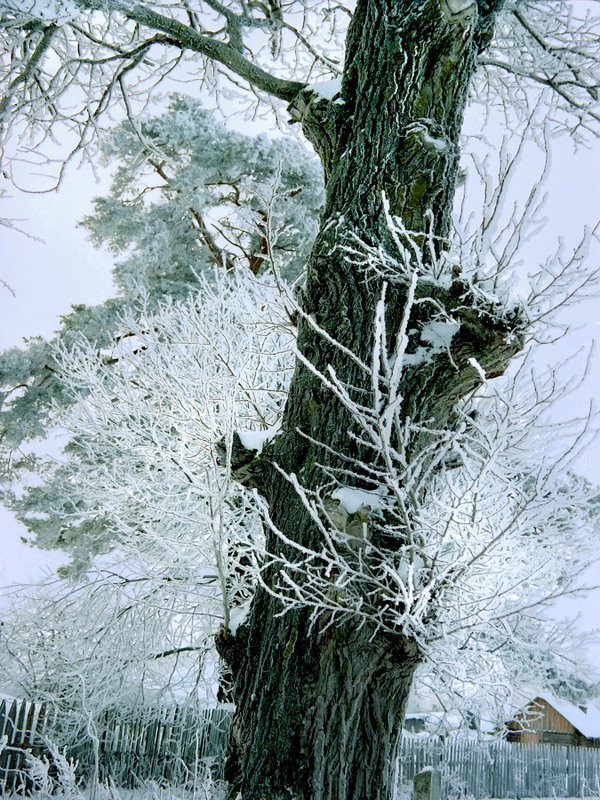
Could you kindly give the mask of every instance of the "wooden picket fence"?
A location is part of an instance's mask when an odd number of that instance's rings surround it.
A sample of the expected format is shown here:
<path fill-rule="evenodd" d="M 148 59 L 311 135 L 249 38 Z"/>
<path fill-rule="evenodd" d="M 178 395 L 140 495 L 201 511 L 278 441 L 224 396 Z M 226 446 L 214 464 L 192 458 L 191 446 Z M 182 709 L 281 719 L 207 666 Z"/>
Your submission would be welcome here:
<path fill-rule="evenodd" d="M 96 742 L 84 732 L 75 736 L 69 731 L 69 740 L 78 743 L 65 748 L 65 756 L 76 764 L 77 777 L 84 782 L 92 775 L 126 788 L 135 788 L 147 782 L 192 787 L 201 785 L 208 769 L 214 778 L 221 778 L 232 712 L 226 709 L 169 708 L 141 708 L 135 711 L 111 710 L 98 722 Z M 398 786 L 405 784 L 426 766 L 441 770 L 443 780 L 443 797 L 499 798 L 600 797 L 600 749 L 511 743 L 496 740 L 485 742 L 462 738 L 418 737 L 405 736 L 400 743 L 397 771 Z M 0 702 L 0 797 L 36 788 L 28 774 L 27 753 L 52 762 L 52 743 L 59 746 L 65 734 L 64 718 L 47 705 L 14 700 Z"/>
<path fill-rule="evenodd" d="M 33 788 L 28 773 L 28 754 L 49 761 L 52 775 L 52 749 L 57 746 L 75 766 L 76 775 L 82 782 L 95 773 L 100 781 L 109 779 L 121 787 L 135 788 L 149 781 L 180 786 L 195 786 L 202 782 L 208 769 L 214 779 L 221 778 L 231 714 L 227 709 L 203 709 L 172 707 L 139 709 L 135 711 L 110 710 L 96 724 L 97 734 L 95 739 L 84 731 L 74 736 L 70 729 L 67 741 L 77 743 L 60 746 L 65 739 L 64 717 L 47 705 L 15 700 L 10 703 L 0 701 L 0 796 Z"/>
<path fill-rule="evenodd" d="M 442 771 L 443 797 L 504 798 L 598 797 L 600 793 L 600 749 L 539 744 L 519 744 L 496 740 L 480 741 L 454 737 L 444 739 L 439 737 L 424 738 L 406 736 L 401 742 L 398 761 L 398 785 L 406 784 L 427 765 Z"/>
<path fill-rule="evenodd" d="M 3 796 L 12 791 L 31 788 L 27 776 L 27 752 L 41 758 L 44 754 L 39 733 L 45 731 L 48 721 L 48 707 L 14 700 L 10 705 L 5 701 L 0 702 L 0 795 Z"/>

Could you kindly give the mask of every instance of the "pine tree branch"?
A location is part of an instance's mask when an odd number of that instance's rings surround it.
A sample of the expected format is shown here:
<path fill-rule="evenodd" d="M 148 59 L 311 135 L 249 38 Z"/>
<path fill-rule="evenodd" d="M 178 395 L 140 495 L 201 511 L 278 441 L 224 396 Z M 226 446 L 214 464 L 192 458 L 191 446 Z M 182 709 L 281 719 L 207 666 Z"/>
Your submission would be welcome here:
<path fill-rule="evenodd" d="M 235 264 L 232 255 L 219 247 L 207 226 L 202 216 L 197 210 L 190 206 L 189 210 L 200 234 L 211 255 L 213 260 L 218 267 L 225 267 L 229 272 L 235 268 Z M 171 186 L 171 182 L 164 168 L 164 162 L 160 163 L 150 160 L 149 162 L 160 177 L 164 180 L 167 185 Z M 181 190 L 174 189 L 179 194 Z"/>

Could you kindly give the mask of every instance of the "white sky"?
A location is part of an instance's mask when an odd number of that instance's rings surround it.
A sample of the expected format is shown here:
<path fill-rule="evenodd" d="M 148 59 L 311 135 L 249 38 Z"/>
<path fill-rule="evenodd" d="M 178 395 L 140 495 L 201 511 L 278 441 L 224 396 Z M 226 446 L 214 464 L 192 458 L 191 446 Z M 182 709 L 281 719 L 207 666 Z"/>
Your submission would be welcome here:
<path fill-rule="evenodd" d="M 12 219 L 19 228 L 37 239 L 29 238 L 18 230 L 0 227 L 0 277 L 11 289 L 0 286 L 0 349 L 23 345 L 23 338 L 37 336 L 50 338 L 60 325 L 59 315 L 67 313 L 73 303 L 97 304 L 114 294 L 110 258 L 92 247 L 84 230 L 76 227 L 79 219 L 92 210 L 92 197 L 107 188 L 96 184 L 89 169 L 70 172 L 60 194 L 26 194 L 7 187 L 7 196 L 0 201 L 0 217 Z M 42 551 L 24 544 L 21 539 L 28 532 L 10 513 L 0 505 L 0 588 L 35 581 L 69 560 L 63 553 Z"/>
<path fill-rule="evenodd" d="M 85 231 L 76 227 L 77 221 L 91 210 L 91 198 L 107 188 L 96 185 L 89 169 L 69 172 L 59 194 L 21 194 L 11 189 L 12 198 L 0 200 L 0 217 L 22 218 L 21 226 L 45 241 L 34 241 L 13 230 L 0 227 L 0 279 L 10 286 L 15 296 L 0 285 L 0 348 L 19 345 L 24 337 L 40 335 L 49 338 L 59 325 L 59 316 L 68 312 L 72 303 L 98 304 L 114 293 L 111 277 L 112 262 L 109 255 L 95 250 L 86 238 Z M 598 188 L 600 184 L 600 148 L 572 155 L 570 146 L 558 150 L 548 210 L 549 216 L 548 235 L 550 243 L 559 235 L 574 237 L 585 222 L 592 223 L 599 217 Z M 42 552 L 22 544 L 20 538 L 26 531 L 0 506 L 0 587 L 35 580 L 49 569 L 54 569 L 66 559 L 60 554 Z M 598 298 L 585 303 L 573 312 L 570 335 L 556 348 L 557 357 L 561 359 L 599 337 L 600 314 Z M 589 631 L 600 626 L 600 591 L 590 594 L 587 599 L 560 603 L 560 614 L 582 614 L 577 628 Z M 583 411 L 590 399 L 600 396 L 600 354 L 596 353 L 585 389 L 578 396 L 579 413 Z M 580 463 L 580 469 L 589 478 L 600 485 L 600 460 L 597 456 L 597 447 L 592 447 Z M 585 660 L 600 666 L 600 643 L 589 647 Z M 600 584 L 600 565 L 596 564 L 589 572 L 588 583 Z"/>

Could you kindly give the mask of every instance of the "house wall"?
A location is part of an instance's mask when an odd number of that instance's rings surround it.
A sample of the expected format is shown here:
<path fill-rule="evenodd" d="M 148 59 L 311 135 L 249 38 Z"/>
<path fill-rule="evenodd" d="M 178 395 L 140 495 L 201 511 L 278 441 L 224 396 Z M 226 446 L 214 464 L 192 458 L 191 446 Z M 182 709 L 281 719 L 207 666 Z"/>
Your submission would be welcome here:
<path fill-rule="evenodd" d="M 567 746 L 600 747 L 600 739 L 588 739 L 584 736 L 554 708 L 542 698 L 535 698 L 527 707 L 526 711 L 518 713 L 515 717 L 507 726 L 509 731 L 507 735 L 507 741 L 533 744 L 551 744 Z"/>

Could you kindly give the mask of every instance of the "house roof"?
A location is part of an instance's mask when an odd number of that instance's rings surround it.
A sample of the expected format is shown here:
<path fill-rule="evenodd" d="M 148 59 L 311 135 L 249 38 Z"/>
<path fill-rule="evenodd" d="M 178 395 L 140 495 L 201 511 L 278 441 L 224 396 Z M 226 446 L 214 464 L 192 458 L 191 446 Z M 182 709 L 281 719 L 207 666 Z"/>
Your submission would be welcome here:
<path fill-rule="evenodd" d="M 593 739 L 600 738 L 600 710 L 590 703 L 587 707 L 587 711 L 582 710 L 573 704 L 559 699 L 551 693 L 546 692 L 536 695 L 536 699 L 541 699 L 550 705 L 570 723 L 580 733 L 588 739 Z"/>

